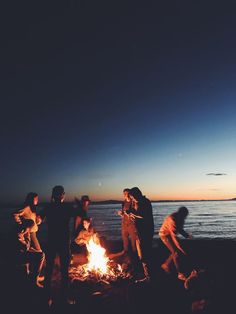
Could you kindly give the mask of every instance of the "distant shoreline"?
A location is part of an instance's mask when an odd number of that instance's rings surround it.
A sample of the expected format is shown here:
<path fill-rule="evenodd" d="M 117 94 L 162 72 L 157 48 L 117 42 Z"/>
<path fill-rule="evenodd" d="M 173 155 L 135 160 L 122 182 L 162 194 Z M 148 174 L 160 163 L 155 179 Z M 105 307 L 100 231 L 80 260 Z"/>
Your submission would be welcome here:
<path fill-rule="evenodd" d="M 227 199 L 213 200 L 215 199 L 208 200 L 204 199 L 196 200 L 149 200 L 153 203 L 165 203 L 184 202 L 212 202 L 231 201 L 236 201 L 236 198 L 231 198 L 233 199 Z M 116 204 L 120 204 L 124 201 L 122 200 L 105 200 L 103 201 L 93 201 L 92 200 L 91 205 L 103 205 Z M 5 208 L 14 207 L 19 207 L 23 204 L 12 203 L 0 202 L 0 208 L 2 208 L 7 207 Z M 50 203 L 48 202 L 42 202 L 38 204 L 40 205 L 38 206 L 44 206 Z M 68 203 L 75 204 L 73 203 L 75 202 L 71 201 L 66 202 Z"/>

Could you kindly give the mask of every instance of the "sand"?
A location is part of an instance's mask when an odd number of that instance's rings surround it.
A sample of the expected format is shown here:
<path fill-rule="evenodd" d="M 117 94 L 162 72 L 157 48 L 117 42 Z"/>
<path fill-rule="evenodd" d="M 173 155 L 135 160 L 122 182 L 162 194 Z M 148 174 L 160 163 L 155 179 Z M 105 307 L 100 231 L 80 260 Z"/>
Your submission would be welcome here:
<path fill-rule="evenodd" d="M 161 270 L 160 266 L 169 253 L 159 240 L 153 242 L 152 259 L 152 282 L 144 284 L 135 284 L 133 280 L 119 281 L 109 284 L 92 285 L 88 283 L 74 282 L 71 286 L 69 293 L 75 304 L 70 305 L 62 303 L 58 292 L 60 280 L 59 266 L 55 265 L 53 280 L 54 292 L 54 304 L 49 308 L 45 300 L 44 289 L 34 288 L 24 279 L 24 272 L 16 268 L 13 260 L 8 257 L 10 249 L 6 243 L 2 243 L 1 264 L 1 295 L 2 313 L 11 313 L 17 309 L 17 313 L 97 313 L 158 313 L 169 314 L 207 313 L 211 314 L 219 313 L 224 314 L 235 313 L 234 305 L 236 272 L 236 241 L 228 240 L 183 240 L 183 244 L 188 252 L 189 257 L 188 261 L 189 269 L 194 268 L 202 271 L 198 278 L 192 282 L 187 290 L 184 286 L 184 282 L 177 279 L 175 271 L 168 275 Z M 108 253 L 118 253 L 122 248 L 122 243 L 118 241 L 105 241 Z M 75 256 L 75 261 L 79 262 L 80 258 Z"/>

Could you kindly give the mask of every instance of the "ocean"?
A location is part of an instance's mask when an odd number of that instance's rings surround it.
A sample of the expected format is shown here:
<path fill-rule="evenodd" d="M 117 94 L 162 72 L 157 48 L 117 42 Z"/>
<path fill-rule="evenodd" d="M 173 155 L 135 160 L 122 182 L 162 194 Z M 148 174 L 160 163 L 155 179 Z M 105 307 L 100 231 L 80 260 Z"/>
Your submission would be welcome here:
<path fill-rule="evenodd" d="M 193 239 L 229 239 L 236 240 L 236 201 L 197 201 L 189 202 L 152 202 L 155 228 L 155 234 L 154 239 L 158 237 L 158 231 L 165 217 L 175 211 L 181 206 L 186 206 L 190 211 L 185 223 L 185 230 L 193 235 Z M 121 218 L 117 215 L 117 211 L 122 207 L 118 204 L 109 204 L 107 205 L 90 205 L 89 212 L 89 216 L 92 217 L 93 225 L 96 230 L 100 235 L 105 237 L 110 240 L 121 240 Z M 14 226 L 14 222 L 12 218 L 12 214 L 15 209 L 13 208 L 7 208 L 3 209 L 0 209 L 0 239 L 5 238 L 6 240 L 8 234 Z M 45 239 L 46 231 L 46 225 L 44 222 L 39 228 L 38 237 L 43 240 Z"/>

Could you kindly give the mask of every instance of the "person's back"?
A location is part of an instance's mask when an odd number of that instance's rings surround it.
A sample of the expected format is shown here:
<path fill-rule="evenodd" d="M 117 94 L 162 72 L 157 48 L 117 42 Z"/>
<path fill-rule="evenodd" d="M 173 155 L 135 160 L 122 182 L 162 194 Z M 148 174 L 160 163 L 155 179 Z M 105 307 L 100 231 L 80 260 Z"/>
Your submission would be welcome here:
<path fill-rule="evenodd" d="M 47 222 L 48 230 L 48 239 L 50 242 L 53 241 L 69 241 L 70 237 L 70 219 L 75 216 L 73 212 L 72 213 L 72 208 L 67 204 L 63 202 L 59 203 L 60 202 L 51 202 L 41 213 L 40 211 L 40 215 L 42 219 L 46 218 Z"/>
<path fill-rule="evenodd" d="M 70 259 L 70 230 L 69 228 L 70 218 L 77 216 L 76 210 L 64 202 L 65 196 L 64 188 L 61 186 L 55 186 L 52 191 L 52 195 L 51 202 L 47 207 L 40 212 L 40 216 L 42 219 L 46 218 L 48 227 L 48 241 L 47 245 L 46 266 L 45 287 L 47 290 L 48 295 L 48 299 L 51 303 L 51 294 L 50 290 L 51 286 L 51 279 L 53 270 L 54 262 L 56 256 L 58 253 L 60 260 L 60 267 L 62 278 L 62 296 L 66 297 L 67 290 L 68 286 L 68 270 Z"/>

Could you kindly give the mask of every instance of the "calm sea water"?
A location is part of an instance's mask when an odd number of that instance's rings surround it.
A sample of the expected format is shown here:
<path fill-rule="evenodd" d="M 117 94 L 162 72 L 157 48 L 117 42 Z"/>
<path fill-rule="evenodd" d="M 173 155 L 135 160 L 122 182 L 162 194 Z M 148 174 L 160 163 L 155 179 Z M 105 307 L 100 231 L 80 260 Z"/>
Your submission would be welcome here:
<path fill-rule="evenodd" d="M 185 229 L 193 235 L 195 239 L 231 239 L 236 240 L 236 201 L 200 201 L 198 202 L 162 202 L 152 203 L 155 228 L 155 234 L 154 238 L 158 238 L 157 233 L 165 217 L 175 211 L 181 206 L 186 206 L 189 210 L 190 213 L 186 220 Z M 117 240 L 121 239 L 121 218 L 117 215 L 117 211 L 120 209 L 121 205 L 117 204 L 110 204 L 108 205 L 91 205 L 89 211 L 89 216 L 91 216 L 93 220 L 93 225 L 100 234 L 112 240 Z M 0 209 L 0 237 L 6 238 L 14 223 L 11 217 L 11 213 L 15 210 L 12 208 L 7 208 L 5 209 Z M 45 239 L 45 234 L 46 224 L 42 224 L 39 228 L 39 238 Z"/>

